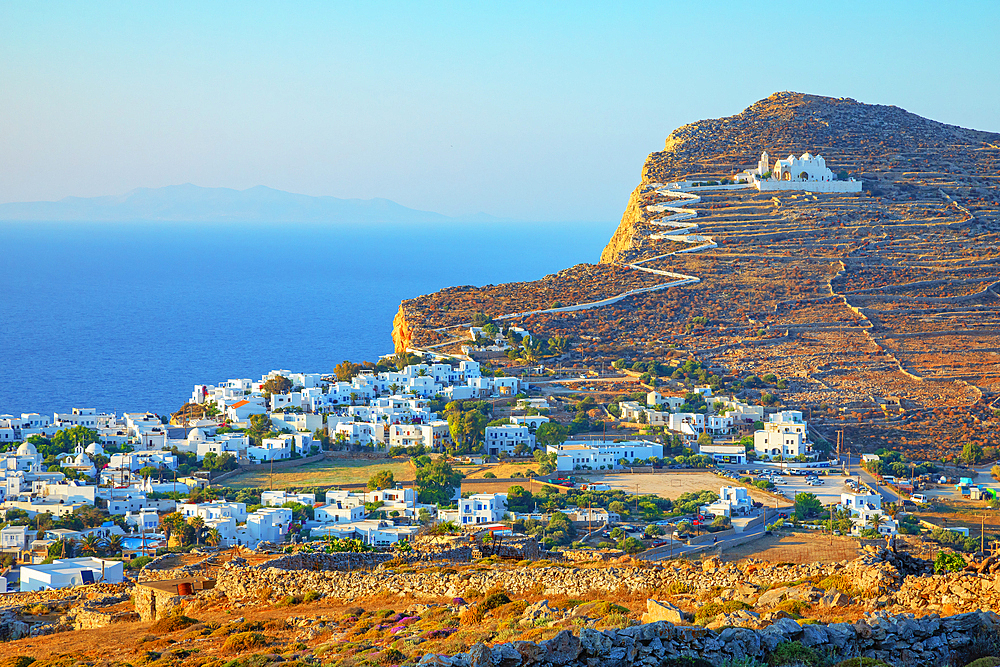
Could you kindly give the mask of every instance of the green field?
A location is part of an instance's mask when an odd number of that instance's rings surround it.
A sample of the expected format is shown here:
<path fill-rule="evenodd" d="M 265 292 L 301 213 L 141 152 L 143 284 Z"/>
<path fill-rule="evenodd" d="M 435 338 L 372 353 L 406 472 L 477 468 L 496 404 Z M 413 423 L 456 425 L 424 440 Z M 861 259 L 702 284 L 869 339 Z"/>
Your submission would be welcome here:
<path fill-rule="evenodd" d="M 365 483 L 377 471 L 386 469 L 390 470 L 398 481 L 413 480 L 415 476 L 414 468 L 409 461 L 387 459 L 383 461 L 353 460 L 327 460 L 310 463 L 294 468 L 275 471 L 273 475 L 273 488 L 277 490 L 295 487 L 328 486 L 356 483 Z M 243 472 L 221 483 L 221 486 L 236 488 L 269 488 L 272 479 L 266 467 L 260 470 Z"/>

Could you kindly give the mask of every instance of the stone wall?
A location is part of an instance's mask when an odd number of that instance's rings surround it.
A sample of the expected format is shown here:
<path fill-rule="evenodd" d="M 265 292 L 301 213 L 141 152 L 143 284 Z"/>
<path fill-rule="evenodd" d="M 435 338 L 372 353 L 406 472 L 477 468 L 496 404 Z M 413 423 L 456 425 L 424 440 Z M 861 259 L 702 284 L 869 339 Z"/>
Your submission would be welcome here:
<path fill-rule="evenodd" d="M 102 628 L 112 624 L 136 622 L 140 620 L 140 615 L 134 612 L 127 611 L 117 612 L 104 612 L 97 610 L 82 610 L 76 614 L 74 621 L 74 630 Z"/>
<path fill-rule="evenodd" d="M 658 666 L 666 658 L 681 656 L 701 657 L 715 664 L 769 656 L 781 643 L 797 641 L 834 661 L 859 656 L 871 657 L 904 667 L 936 667 L 949 664 L 962 664 L 996 651 L 1000 617 L 991 612 L 975 612 L 951 617 L 875 614 L 855 623 L 817 624 L 800 625 L 792 619 L 782 618 L 764 629 L 728 628 L 718 631 L 692 626 L 679 626 L 663 621 L 617 630 L 601 631 L 584 628 L 577 637 L 567 630 L 549 640 L 536 643 L 521 641 L 489 646 L 477 642 L 468 652 L 452 656 L 426 655 L 420 665 L 448 667 L 594 667 Z"/>

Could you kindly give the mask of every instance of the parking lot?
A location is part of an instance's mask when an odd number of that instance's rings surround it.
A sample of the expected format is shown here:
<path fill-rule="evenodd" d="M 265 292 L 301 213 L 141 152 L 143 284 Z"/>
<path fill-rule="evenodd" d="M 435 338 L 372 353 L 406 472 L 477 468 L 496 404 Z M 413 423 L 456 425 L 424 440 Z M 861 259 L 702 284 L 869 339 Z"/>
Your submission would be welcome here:
<path fill-rule="evenodd" d="M 853 491 L 845 484 L 846 476 L 840 475 L 819 476 L 821 484 L 816 485 L 809 485 L 804 476 L 785 475 L 777 479 L 776 490 L 783 493 L 792 502 L 796 494 L 805 492 L 815 494 L 823 505 L 834 503 L 839 503 L 841 499 L 841 494 Z"/>

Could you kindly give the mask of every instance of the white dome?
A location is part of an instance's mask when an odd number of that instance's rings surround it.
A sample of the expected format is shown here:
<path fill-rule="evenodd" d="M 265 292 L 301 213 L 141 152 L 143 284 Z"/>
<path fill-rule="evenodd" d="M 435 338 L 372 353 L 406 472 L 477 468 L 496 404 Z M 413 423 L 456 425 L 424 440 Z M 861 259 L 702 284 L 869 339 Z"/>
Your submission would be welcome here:
<path fill-rule="evenodd" d="M 88 456 L 84 453 L 81 453 L 76 456 L 74 461 L 74 465 L 79 466 L 91 466 L 92 462 Z"/>
<path fill-rule="evenodd" d="M 105 451 L 103 447 L 100 443 L 95 442 L 88 445 L 85 451 L 88 454 L 92 456 L 95 455 L 104 455 Z"/>
<path fill-rule="evenodd" d="M 189 432 L 187 438 L 188 441 L 205 441 L 205 437 L 203 431 L 199 428 L 196 427 Z"/>
<path fill-rule="evenodd" d="M 23 442 L 17 449 L 16 456 L 26 456 L 37 457 L 38 453 L 37 450 L 33 444 L 29 442 Z"/>

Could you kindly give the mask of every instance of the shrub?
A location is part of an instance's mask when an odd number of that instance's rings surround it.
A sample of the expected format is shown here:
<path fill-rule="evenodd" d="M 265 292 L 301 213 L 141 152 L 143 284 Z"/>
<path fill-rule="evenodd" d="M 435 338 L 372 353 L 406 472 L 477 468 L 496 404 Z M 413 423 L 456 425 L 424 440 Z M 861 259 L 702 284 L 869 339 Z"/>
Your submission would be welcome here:
<path fill-rule="evenodd" d="M 958 554 L 943 552 L 937 554 L 934 563 L 934 567 L 935 573 L 942 573 L 963 570 L 966 566 L 965 560 Z"/>
<path fill-rule="evenodd" d="M 798 600 L 786 599 L 776 606 L 777 609 L 784 611 L 795 616 L 800 617 L 804 611 L 810 607 L 810 605 L 804 601 Z"/>
<path fill-rule="evenodd" d="M 673 582 L 664 589 L 667 594 L 682 594 L 691 592 L 692 588 L 688 583 L 680 581 Z"/>
<path fill-rule="evenodd" d="M 836 664 L 834 667 L 891 667 L 886 663 L 878 659 L 867 657 L 854 657 L 842 661 Z"/>
<path fill-rule="evenodd" d="M 259 648 L 266 646 L 266 640 L 265 635 L 259 632 L 239 632 L 228 637 L 223 646 L 225 650 L 237 652 L 241 652 Z"/>
<path fill-rule="evenodd" d="M 709 603 L 704 605 L 697 610 L 695 614 L 695 623 L 702 625 L 712 620 L 721 613 L 731 613 L 738 610 L 742 610 L 751 609 L 750 605 L 737 600 L 732 600 L 721 603 Z"/>
<path fill-rule="evenodd" d="M 493 592 L 486 597 L 479 605 L 479 606 L 484 613 L 512 602 L 507 594 L 503 592 Z"/>
<path fill-rule="evenodd" d="M 23 656 L 9 656 L 0 660 L 0 667 L 27 667 L 37 660 L 33 657 Z"/>
<path fill-rule="evenodd" d="M 661 667 L 713 667 L 711 663 L 701 658 L 689 656 L 681 656 L 666 659 L 660 663 Z"/>
<path fill-rule="evenodd" d="M 405 661 L 406 657 L 401 651 L 395 648 L 388 648 L 379 655 L 377 659 L 378 664 L 383 665 L 396 665 L 401 664 Z"/>
<path fill-rule="evenodd" d="M 303 599 L 304 602 L 312 602 L 318 600 L 321 596 L 317 591 L 313 590 L 309 590 L 304 594 Z"/>
<path fill-rule="evenodd" d="M 822 663 L 820 656 L 813 648 L 805 646 L 799 641 L 780 643 L 768 657 L 768 664 L 772 667 L 781 667 L 785 665 L 802 664 L 811 667 L 819 667 Z"/>
<path fill-rule="evenodd" d="M 164 634 L 187 628 L 199 622 L 197 620 L 181 615 L 172 615 L 159 619 L 150 626 L 149 631 L 156 634 Z"/>
<path fill-rule="evenodd" d="M 989 656 L 980 658 L 968 664 L 966 667 L 996 667 L 1000 666 L 1000 657 Z"/>

